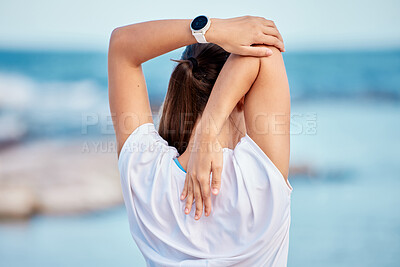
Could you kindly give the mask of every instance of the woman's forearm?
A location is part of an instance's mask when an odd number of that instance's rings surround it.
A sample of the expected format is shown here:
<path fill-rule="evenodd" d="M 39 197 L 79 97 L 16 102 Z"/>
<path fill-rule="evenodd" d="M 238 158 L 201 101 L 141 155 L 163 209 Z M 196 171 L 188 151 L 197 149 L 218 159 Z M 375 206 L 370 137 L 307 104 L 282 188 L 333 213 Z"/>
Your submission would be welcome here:
<path fill-rule="evenodd" d="M 119 53 L 134 66 L 138 66 L 151 59 L 179 48 L 185 46 L 196 43 L 196 40 L 193 36 L 190 29 L 191 19 L 171 19 L 169 20 L 157 20 L 139 23 L 116 28 L 113 32 L 110 41 L 110 48 L 114 47 L 114 48 L 118 49 Z M 211 26 L 205 35 L 209 43 L 214 41 L 213 35 L 215 23 L 217 23 L 218 19 L 211 19 Z"/>
<path fill-rule="evenodd" d="M 196 129 L 196 133 L 205 136 L 209 136 L 212 138 L 218 135 L 223 125 L 239 101 L 249 90 L 257 77 L 260 65 L 260 59 L 256 57 L 245 57 L 231 54 L 221 71 L 214 86 L 211 94 L 201 118 L 201 120 Z"/>
<path fill-rule="evenodd" d="M 192 34 L 190 28 L 191 19 L 170 19 L 168 20 L 158 20 L 150 21 L 119 27 L 114 30 L 111 35 L 109 48 L 113 53 L 128 61 L 130 65 L 136 67 L 151 59 L 174 50 L 181 47 L 196 43 L 196 40 Z M 282 38 L 274 23 L 264 18 L 245 16 L 236 18 L 226 19 L 210 18 L 211 24 L 205 35 L 207 41 L 219 45 L 227 51 L 231 53 L 243 55 L 264 57 L 273 54 L 270 48 L 251 46 L 253 44 L 265 44 L 274 46 L 284 52 L 284 47 Z"/>
<path fill-rule="evenodd" d="M 246 132 L 278 168 L 285 179 L 287 179 L 289 162 L 290 146 L 290 91 L 282 55 L 273 47 L 274 55 L 267 58 L 253 58 L 237 56 L 227 61 L 220 73 L 221 79 L 218 78 L 216 83 L 200 121 L 196 129 L 195 141 L 209 143 L 213 142 L 218 136 L 221 129 L 235 106 L 242 97 L 246 95 L 244 103 L 244 114 L 246 126 Z"/>

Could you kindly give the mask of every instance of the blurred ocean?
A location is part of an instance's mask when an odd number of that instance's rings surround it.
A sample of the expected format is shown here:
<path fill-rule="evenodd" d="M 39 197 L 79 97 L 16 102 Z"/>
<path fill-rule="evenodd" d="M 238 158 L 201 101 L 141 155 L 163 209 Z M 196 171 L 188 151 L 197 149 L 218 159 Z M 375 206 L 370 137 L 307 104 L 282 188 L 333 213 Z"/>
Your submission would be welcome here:
<path fill-rule="evenodd" d="M 292 111 L 291 164 L 308 168 L 307 174 L 290 176 L 294 190 L 292 196 L 292 223 L 290 237 L 289 266 L 325 267 L 336 266 L 398 266 L 400 261 L 400 196 L 399 192 L 400 178 L 400 50 L 377 52 L 288 52 L 284 54 L 292 96 Z M 112 127 L 110 123 L 107 94 L 107 55 L 102 53 L 82 52 L 54 52 L 0 51 L 0 150 L 13 144 L 52 139 L 58 140 L 112 138 Z M 0 266 L 144 266 L 144 261 L 130 236 L 125 209 L 121 207 L 108 211 L 69 217 L 36 216 L 29 221 L 17 223 L 0 222 Z M 169 76 L 174 65 L 169 58 L 179 58 L 182 49 L 144 63 L 144 70 L 152 105 L 156 111 L 165 96 Z"/>

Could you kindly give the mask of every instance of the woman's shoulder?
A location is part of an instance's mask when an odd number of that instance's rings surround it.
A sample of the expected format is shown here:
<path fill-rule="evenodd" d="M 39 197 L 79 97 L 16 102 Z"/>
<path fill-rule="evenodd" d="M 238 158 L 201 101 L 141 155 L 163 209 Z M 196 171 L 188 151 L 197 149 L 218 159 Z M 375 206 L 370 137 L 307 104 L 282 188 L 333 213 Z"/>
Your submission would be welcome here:
<path fill-rule="evenodd" d="M 118 161 L 118 164 L 120 169 L 129 162 L 133 163 L 137 165 L 144 161 L 149 165 L 152 161 L 156 161 L 156 159 L 163 155 L 167 153 L 172 155 L 177 153 L 175 149 L 167 144 L 169 143 L 161 137 L 156 129 L 154 123 L 144 123 L 136 128 L 129 136 L 122 147 Z"/>

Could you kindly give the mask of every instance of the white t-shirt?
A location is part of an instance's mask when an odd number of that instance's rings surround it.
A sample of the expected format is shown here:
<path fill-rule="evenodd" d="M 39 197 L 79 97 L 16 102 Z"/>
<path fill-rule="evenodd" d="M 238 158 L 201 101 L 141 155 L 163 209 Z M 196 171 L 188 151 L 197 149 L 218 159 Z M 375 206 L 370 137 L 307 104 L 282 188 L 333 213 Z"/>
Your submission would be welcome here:
<path fill-rule="evenodd" d="M 127 139 L 121 151 L 119 161 L 123 195 L 128 215 L 131 233 L 146 260 L 148 266 L 275 266 L 287 266 L 290 218 L 290 197 L 292 189 L 285 181 L 281 173 L 266 155 L 248 135 L 244 136 L 234 149 L 223 148 L 223 167 L 220 193 L 216 196 L 212 195 L 212 211 L 209 217 L 202 216 L 197 222 L 194 218 L 195 206 L 193 206 L 190 215 L 185 215 L 184 210 L 186 201 L 179 200 L 184 184 L 186 173 L 173 161 L 179 155 L 176 149 L 168 144 L 158 133 L 153 123 L 147 123 L 138 127 Z"/>

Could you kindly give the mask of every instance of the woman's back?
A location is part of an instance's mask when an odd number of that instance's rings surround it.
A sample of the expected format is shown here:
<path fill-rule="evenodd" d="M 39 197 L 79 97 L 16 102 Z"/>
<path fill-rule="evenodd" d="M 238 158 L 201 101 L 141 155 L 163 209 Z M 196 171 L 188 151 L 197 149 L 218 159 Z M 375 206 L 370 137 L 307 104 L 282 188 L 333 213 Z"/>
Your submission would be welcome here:
<path fill-rule="evenodd" d="M 184 215 L 185 202 L 179 199 L 183 188 L 186 174 L 174 161 L 178 154 L 177 150 L 160 137 L 153 123 L 146 123 L 138 127 L 128 138 L 121 151 L 119 162 L 124 200 L 128 214 L 132 236 L 145 257 L 149 266 L 286 266 L 288 250 L 290 215 L 290 200 L 291 188 L 279 171 L 266 155 L 248 135 L 243 137 L 234 150 L 225 148 L 223 152 L 223 162 L 222 182 L 220 192 L 217 196 L 212 196 L 213 211 L 209 217 L 204 217 L 197 221 L 194 218 L 194 207 L 190 215 Z"/>

